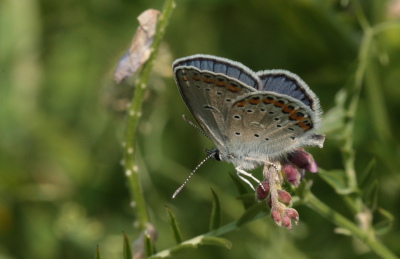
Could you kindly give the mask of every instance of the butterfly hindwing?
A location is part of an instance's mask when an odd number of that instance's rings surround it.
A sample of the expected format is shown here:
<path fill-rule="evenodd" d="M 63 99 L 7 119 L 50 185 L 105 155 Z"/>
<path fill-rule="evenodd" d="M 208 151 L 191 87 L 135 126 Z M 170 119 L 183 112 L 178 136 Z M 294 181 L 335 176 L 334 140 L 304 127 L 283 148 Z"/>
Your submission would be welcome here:
<path fill-rule="evenodd" d="M 293 98 L 273 92 L 256 92 L 247 95 L 237 100 L 231 107 L 230 116 L 226 122 L 229 126 L 227 129 L 228 140 L 226 143 L 229 149 L 240 150 L 244 154 L 255 159 L 273 159 L 281 156 L 302 145 L 302 140 L 304 136 L 311 133 L 314 126 L 313 122 L 314 118 L 313 113 L 308 107 L 299 101 Z"/>

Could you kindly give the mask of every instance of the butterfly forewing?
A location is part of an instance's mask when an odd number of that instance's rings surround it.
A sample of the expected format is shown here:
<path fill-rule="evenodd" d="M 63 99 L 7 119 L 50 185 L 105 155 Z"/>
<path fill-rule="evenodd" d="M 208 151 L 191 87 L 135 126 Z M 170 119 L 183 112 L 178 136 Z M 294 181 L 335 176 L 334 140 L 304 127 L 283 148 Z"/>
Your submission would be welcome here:
<path fill-rule="evenodd" d="M 182 96 L 186 104 L 200 125 L 203 129 L 215 143 L 219 148 L 223 147 L 226 140 L 226 125 L 225 121 L 227 117 L 231 106 L 237 99 L 245 94 L 255 91 L 255 89 L 243 84 L 241 81 L 225 76 L 227 75 L 201 70 L 192 66 L 180 66 L 175 69 L 175 76 Z"/>

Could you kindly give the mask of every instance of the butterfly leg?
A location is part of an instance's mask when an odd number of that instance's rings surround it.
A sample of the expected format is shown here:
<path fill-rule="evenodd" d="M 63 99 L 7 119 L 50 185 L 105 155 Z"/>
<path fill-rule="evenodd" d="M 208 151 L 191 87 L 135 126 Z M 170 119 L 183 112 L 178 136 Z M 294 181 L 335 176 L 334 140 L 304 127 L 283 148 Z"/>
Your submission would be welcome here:
<path fill-rule="evenodd" d="M 236 167 L 237 174 L 240 179 L 246 183 L 254 190 L 255 190 L 255 189 L 251 183 L 245 178 L 242 176 L 246 176 L 252 179 L 258 183 L 259 184 L 261 184 L 261 182 L 251 174 L 245 171 L 239 167 Z"/>

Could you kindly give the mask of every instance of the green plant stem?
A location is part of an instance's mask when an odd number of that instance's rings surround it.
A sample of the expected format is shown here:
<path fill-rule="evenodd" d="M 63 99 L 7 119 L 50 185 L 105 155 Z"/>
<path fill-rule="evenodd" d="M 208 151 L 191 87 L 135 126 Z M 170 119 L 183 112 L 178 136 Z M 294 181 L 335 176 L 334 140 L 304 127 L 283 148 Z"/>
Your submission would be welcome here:
<path fill-rule="evenodd" d="M 370 59 L 370 55 L 373 36 L 373 32 L 362 10 L 360 3 L 356 0 L 354 1 L 356 15 L 363 30 L 364 34 L 360 47 L 358 55 L 358 66 L 355 75 L 355 80 L 351 99 L 346 113 L 347 121 L 343 132 L 344 141 L 342 151 L 343 162 L 348 181 L 349 193 L 353 192 L 357 192 L 358 188 L 357 177 L 355 167 L 355 162 L 354 137 L 354 133 L 355 119 L 356 115 L 365 73 Z M 354 214 L 364 211 L 364 206 L 362 200 L 357 196 L 353 198 L 345 195 L 344 199 L 347 204 Z"/>
<path fill-rule="evenodd" d="M 386 259 L 398 259 L 398 257 L 394 254 L 385 246 L 377 240 L 375 238 L 371 233 L 363 230 L 356 225 L 351 221 L 332 209 L 317 198 L 309 191 L 306 195 L 306 199 L 304 204 L 337 226 L 347 230 L 355 237 L 364 242 L 368 247 L 378 255 Z M 213 236 L 221 236 L 230 232 L 238 230 L 238 222 L 234 221 L 223 226 L 213 231 L 197 236 L 185 241 L 178 245 L 159 252 L 151 257 L 152 258 L 164 257 L 166 255 L 170 255 L 174 251 L 185 249 L 187 244 L 196 245 L 202 240 L 202 237 Z M 253 218 L 239 227 L 241 227 L 254 221 L 264 217 L 269 216 L 269 212 L 260 212 Z"/>
<path fill-rule="evenodd" d="M 135 138 L 138 125 L 142 112 L 142 106 L 147 85 L 152 68 L 167 26 L 173 9 L 175 5 L 173 0 L 166 0 L 163 9 L 162 13 L 158 20 L 155 37 L 152 46 L 150 58 L 145 64 L 140 74 L 136 84 L 132 102 L 131 103 L 127 112 L 126 125 L 126 130 L 124 140 L 124 161 L 125 173 L 128 178 L 132 202 L 134 203 L 139 225 L 138 228 L 144 231 L 149 220 L 145 199 L 144 198 L 139 176 L 139 170 L 135 160 Z"/>
<path fill-rule="evenodd" d="M 383 258 L 390 259 L 394 259 L 399 258 L 394 254 L 385 246 L 377 240 L 376 240 L 374 236 L 369 234 L 358 227 L 352 222 L 335 211 L 322 202 L 311 193 L 308 194 L 307 199 L 306 205 L 330 221 L 334 224 L 351 232 L 353 236 L 359 239 L 372 249 L 375 253 Z"/>
<path fill-rule="evenodd" d="M 189 248 L 190 247 L 194 247 L 198 245 L 201 241 L 203 237 L 212 237 L 221 236 L 227 233 L 234 231 L 238 229 L 238 225 L 236 220 L 233 222 L 229 223 L 217 229 L 204 234 L 202 234 L 185 241 L 178 245 L 161 251 L 156 254 L 153 255 L 149 258 L 163 258 L 167 256 L 165 255 L 171 255 L 173 251 L 177 251 L 185 249 L 189 246 L 187 245 L 190 244 Z M 264 212 L 260 213 L 251 220 L 245 223 L 246 224 L 247 224 L 260 218 L 264 217 L 268 214 Z"/>

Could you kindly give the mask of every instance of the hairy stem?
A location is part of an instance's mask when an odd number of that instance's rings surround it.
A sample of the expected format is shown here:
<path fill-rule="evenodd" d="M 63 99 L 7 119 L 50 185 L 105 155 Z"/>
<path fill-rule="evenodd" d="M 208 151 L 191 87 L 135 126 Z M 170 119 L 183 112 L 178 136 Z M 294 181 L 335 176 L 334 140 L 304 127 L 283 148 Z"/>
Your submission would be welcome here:
<path fill-rule="evenodd" d="M 131 199 L 136 211 L 139 225 L 139 229 L 144 230 L 149 220 L 145 199 L 144 198 L 139 176 L 139 170 L 135 158 L 135 138 L 138 125 L 142 112 L 142 107 L 144 96 L 151 71 L 168 23 L 170 16 L 175 5 L 173 0 L 166 0 L 163 9 L 162 13 L 158 21 L 155 37 L 152 46 L 150 58 L 145 64 L 137 81 L 132 101 L 127 112 L 126 125 L 126 130 L 124 140 L 124 161 L 125 173 L 128 179 L 131 195 Z"/>

